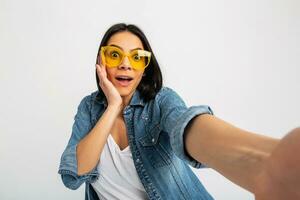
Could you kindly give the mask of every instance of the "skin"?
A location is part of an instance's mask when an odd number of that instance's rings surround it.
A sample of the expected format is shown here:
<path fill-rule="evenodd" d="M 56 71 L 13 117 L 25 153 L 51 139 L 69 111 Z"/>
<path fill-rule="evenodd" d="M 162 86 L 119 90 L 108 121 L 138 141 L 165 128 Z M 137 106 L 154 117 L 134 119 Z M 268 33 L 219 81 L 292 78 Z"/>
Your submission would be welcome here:
<path fill-rule="evenodd" d="M 270 199 L 274 200 L 291 199 L 300 199 L 300 156 L 297 156 L 300 151 L 300 128 L 296 128 L 289 132 L 286 136 L 282 138 L 278 146 L 274 150 L 270 156 L 266 161 L 262 172 L 259 177 L 255 193 L 256 200 L 266 200 Z"/>
<path fill-rule="evenodd" d="M 300 186 L 300 162 L 290 155 L 300 151 L 300 131 L 299 129 L 289 134 L 281 140 L 268 137 L 238 128 L 212 115 L 205 114 L 196 117 L 190 122 L 185 131 L 185 147 L 189 155 L 200 162 L 216 170 L 230 180 L 251 192 L 255 194 L 257 200 L 272 199 L 300 199 L 298 190 Z M 122 111 L 129 103 L 137 87 L 141 80 L 144 71 L 137 71 L 132 68 L 127 58 L 125 58 L 120 66 L 113 68 L 107 68 L 101 64 L 96 66 L 97 73 L 100 80 L 99 84 L 103 91 L 108 101 L 108 107 L 90 132 L 78 143 L 77 150 L 78 175 L 82 175 L 90 171 L 100 162 L 99 158 L 107 139 L 108 135 L 111 134 L 121 149 L 125 148 L 128 144 L 126 128 L 122 113 Z M 120 47 L 126 52 L 136 48 L 144 49 L 142 43 L 138 37 L 129 32 L 121 32 L 113 35 L 108 41 L 108 45 L 114 44 Z M 125 88 L 120 86 L 116 81 L 115 75 L 125 74 L 134 77 L 132 84 Z"/>
<path fill-rule="evenodd" d="M 198 161 L 214 169 L 233 182 L 246 189 L 251 192 L 254 192 L 259 174 L 262 172 L 264 164 L 267 159 L 278 144 L 278 140 L 241 129 L 212 115 L 206 114 L 194 118 L 190 123 L 186 129 L 185 136 L 185 146 L 189 155 Z"/>
<path fill-rule="evenodd" d="M 233 182 L 253 193 L 257 200 L 267 200 L 300 199 L 300 158 L 297 153 L 300 152 L 300 128 L 295 129 L 280 140 L 249 132 L 238 128 L 214 116 L 205 114 L 195 118 L 186 129 L 185 144 L 186 149 L 189 155 L 200 162 L 214 169 Z"/>

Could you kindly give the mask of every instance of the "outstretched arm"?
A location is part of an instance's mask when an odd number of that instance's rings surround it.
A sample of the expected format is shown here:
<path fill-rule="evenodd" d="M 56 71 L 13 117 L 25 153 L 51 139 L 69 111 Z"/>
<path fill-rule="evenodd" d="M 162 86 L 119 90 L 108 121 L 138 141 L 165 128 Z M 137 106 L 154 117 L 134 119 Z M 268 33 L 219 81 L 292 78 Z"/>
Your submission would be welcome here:
<path fill-rule="evenodd" d="M 257 182 L 264 169 L 264 163 L 278 144 L 279 140 L 246 131 L 238 128 L 212 115 L 204 114 L 193 119 L 189 124 L 185 130 L 185 147 L 188 154 L 195 159 L 205 165 L 214 169 L 230 180 L 251 192 L 255 192 Z"/>
<path fill-rule="evenodd" d="M 185 147 L 188 154 L 195 159 L 216 170 L 230 180 L 244 188 L 255 194 L 256 200 L 264 200 L 271 199 L 275 200 L 290 199 L 300 199 L 300 156 L 298 156 L 300 149 L 300 127 L 293 130 L 280 140 L 267 137 L 246 131 L 238 128 L 212 115 L 205 114 L 194 118 L 189 124 L 185 131 Z"/>

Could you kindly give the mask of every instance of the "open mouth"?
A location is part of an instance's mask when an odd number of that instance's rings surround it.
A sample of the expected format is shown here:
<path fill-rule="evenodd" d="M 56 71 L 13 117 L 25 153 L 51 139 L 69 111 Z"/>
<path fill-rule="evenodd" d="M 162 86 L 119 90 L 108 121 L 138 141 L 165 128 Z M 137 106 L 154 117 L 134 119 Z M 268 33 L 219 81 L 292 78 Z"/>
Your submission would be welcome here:
<path fill-rule="evenodd" d="M 128 86 L 131 82 L 133 79 L 133 78 L 129 76 L 125 76 L 121 75 L 120 76 L 116 76 L 116 79 L 121 86 Z"/>

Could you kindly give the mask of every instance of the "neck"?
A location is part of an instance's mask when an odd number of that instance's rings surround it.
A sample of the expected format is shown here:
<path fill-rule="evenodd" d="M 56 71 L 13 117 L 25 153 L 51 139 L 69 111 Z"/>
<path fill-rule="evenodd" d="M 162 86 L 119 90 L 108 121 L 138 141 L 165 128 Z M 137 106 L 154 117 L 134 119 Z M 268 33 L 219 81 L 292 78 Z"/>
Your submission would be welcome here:
<path fill-rule="evenodd" d="M 129 105 L 132 95 L 128 96 L 122 96 L 122 109 L 123 109 L 128 105 Z"/>
<path fill-rule="evenodd" d="M 123 116 L 123 110 L 124 110 L 126 106 L 128 106 L 133 96 L 134 92 L 126 96 L 121 96 L 122 100 L 122 110 L 121 108 L 122 112 L 120 112 L 120 116 L 124 117 Z"/>

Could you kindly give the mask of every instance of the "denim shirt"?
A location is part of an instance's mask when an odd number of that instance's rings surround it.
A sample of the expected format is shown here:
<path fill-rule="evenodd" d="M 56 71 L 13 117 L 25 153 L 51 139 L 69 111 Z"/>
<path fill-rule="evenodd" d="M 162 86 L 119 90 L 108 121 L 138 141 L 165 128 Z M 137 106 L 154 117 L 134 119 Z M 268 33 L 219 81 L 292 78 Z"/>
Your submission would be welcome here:
<path fill-rule="evenodd" d="M 184 146 L 183 136 L 185 128 L 191 119 L 198 115 L 205 114 L 213 114 L 211 108 L 205 105 L 188 107 L 177 93 L 168 87 L 164 87 L 156 94 L 155 98 L 148 102 L 144 102 L 140 95 L 140 93 L 136 90 L 129 104 L 123 111 L 124 120 L 126 125 L 128 137 L 128 142 L 132 153 L 132 157 L 139 177 L 144 187 L 149 199 L 153 200 L 178 199 L 186 199 L 209 200 L 213 199 L 203 186 L 197 177 L 192 171 L 189 165 L 196 168 L 202 167 L 201 163 L 195 160 L 186 153 Z M 95 125 L 107 107 L 107 101 L 104 95 L 100 95 L 99 91 L 95 91 L 81 100 L 76 114 L 74 118 L 74 123 L 72 127 L 72 133 L 68 143 L 61 157 L 58 174 L 59 173 L 65 186 L 73 190 L 85 183 L 85 200 L 92 200 L 99 199 L 91 184 L 98 179 L 99 173 L 97 170 L 97 166 L 89 172 L 83 175 L 78 175 L 77 170 L 76 147 L 80 140 L 86 136 Z"/>

